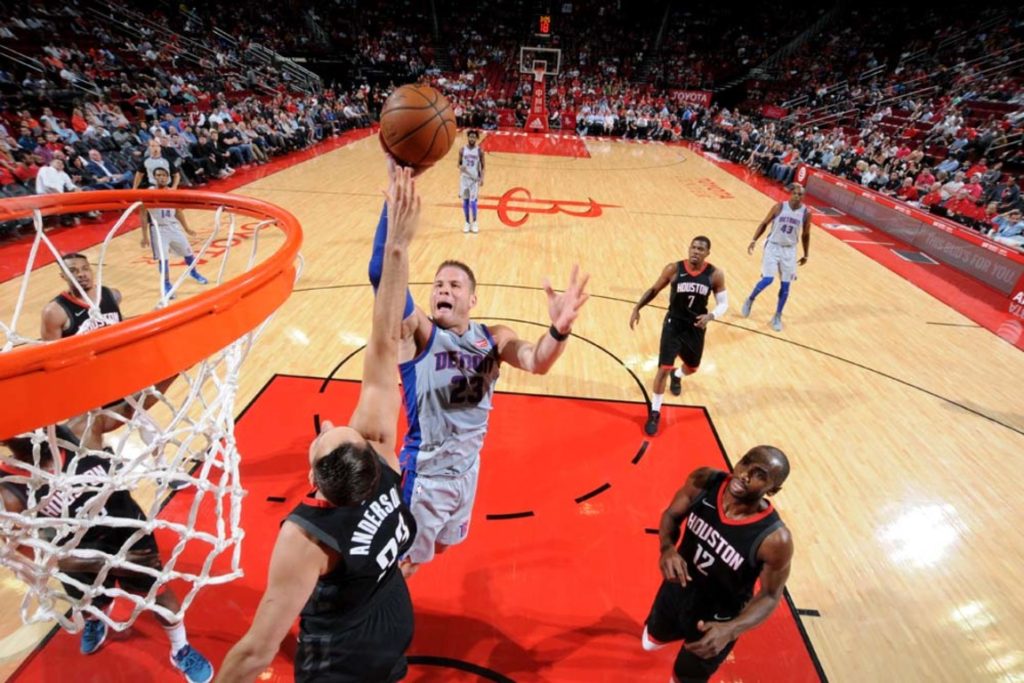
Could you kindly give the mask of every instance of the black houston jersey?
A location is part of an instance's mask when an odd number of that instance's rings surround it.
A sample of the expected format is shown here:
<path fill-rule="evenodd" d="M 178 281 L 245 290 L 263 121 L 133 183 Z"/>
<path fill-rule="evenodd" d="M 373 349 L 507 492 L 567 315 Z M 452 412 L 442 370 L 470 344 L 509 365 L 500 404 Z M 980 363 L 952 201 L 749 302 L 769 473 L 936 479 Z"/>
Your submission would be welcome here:
<path fill-rule="evenodd" d="M 753 595 L 753 588 L 761 572 L 763 563 L 756 558 L 760 545 L 767 536 L 784 524 L 770 502 L 766 510 L 742 520 L 731 520 L 725 516 L 722 503 L 723 496 L 730 477 L 726 472 L 715 472 L 686 512 L 683 537 L 678 550 L 687 564 L 692 581 L 688 582 L 709 608 L 714 610 L 719 619 L 728 619 L 738 614 Z"/>
<path fill-rule="evenodd" d="M 364 617 L 373 597 L 391 581 L 402 579 L 396 562 L 409 550 L 416 532 L 415 520 L 401 499 L 400 476 L 381 460 L 381 476 L 377 491 L 369 500 L 360 505 L 339 507 L 315 498 L 312 492 L 286 519 L 304 529 L 327 547 L 340 554 L 341 558 L 334 570 L 320 578 L 313 593 L 301 613 L 303 631 L 309 633 L 331 632 L 342 624 L 355 624 Z"/>
<path fill-rule="evenodd" d="M 89 454 L 78 457 L 71 451 L 60 449 L 55 463 L 65 474 L 75 478 L 59 485 L 52 494 L 48 483 L 30 491 L 28 484 L 6 482 L 2 485 L 21 499 L 26 508 L 40 506 L 38 514 L 46 517 L 57 518 L 61 517 L 74 518 L 80 515 L 78 511 L 89 502 L 103 486 L 103 481 L 109 477 L 110 459 L 104 454 Z M 127 490 L 115 490 L 107 497 L 102 506 L 95 509 L 91 506 L 82 511 L 81 515 L 93 518 L 102 515 L 140 520 L 141 511 Z M 78 446 L 78 440 L 65 426 L 56 426 L 57 439 Z M 89 540 L 103 531 L 106 527 L 91 527 L 82 540 Z"/>
<path fill-rule="evenodd" d="M 670 284 L 670 301 L 667 316 L 669 320 L 690 321 L 695 321 L 697 317 L 708 312 L 708 300 L 712 290 L 711 279 L 716 267 L 706 261 L 700 271 L 690 271 L 689 262 L 685 260 L 677 263 L 677 272 Z"/>
<path fill-rule="evenodd" d="M 62 330 L 62 339 L 114 324 L 122 320 L 121 311 L 112 291 L 106 287 L 102 287 L 99 305 L 100 316 L 98 320 L 90 317 L 88 304 L 63 292 L 52 300 L 58 304 L 64 309 L 68 317 L 69 325 L 66 329 Z"/>

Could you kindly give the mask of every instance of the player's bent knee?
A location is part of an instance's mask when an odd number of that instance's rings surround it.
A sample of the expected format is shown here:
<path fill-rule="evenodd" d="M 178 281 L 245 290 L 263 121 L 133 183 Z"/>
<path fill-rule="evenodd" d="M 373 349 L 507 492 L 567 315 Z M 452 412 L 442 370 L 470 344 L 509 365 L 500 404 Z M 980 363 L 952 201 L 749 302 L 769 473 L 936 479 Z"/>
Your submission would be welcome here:
<path fill-rule="evenodd" d="M 699 371 L 699 366 L 694 366 L 692 367 L 685 364 L 682 365 L 683 375 L 691 375 Z"/>

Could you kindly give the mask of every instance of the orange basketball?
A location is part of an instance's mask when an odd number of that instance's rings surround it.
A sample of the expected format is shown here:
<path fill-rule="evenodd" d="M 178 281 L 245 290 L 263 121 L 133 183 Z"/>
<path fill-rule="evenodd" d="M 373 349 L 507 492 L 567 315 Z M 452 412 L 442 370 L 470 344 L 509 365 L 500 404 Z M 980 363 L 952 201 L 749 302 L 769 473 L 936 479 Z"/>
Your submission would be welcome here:
<path fill-rule="evenodd" d="M 388 152 L 402 165 L 423 168 L 431 166 L 445 156 L 455 141 L 457 130 L 456 118 L 450 103 L 442 94 L 429 86 L 415 85 L 405 85 L 395 90 L 385 103 L 380 116 L 380 140 L 383 148 Z"/>

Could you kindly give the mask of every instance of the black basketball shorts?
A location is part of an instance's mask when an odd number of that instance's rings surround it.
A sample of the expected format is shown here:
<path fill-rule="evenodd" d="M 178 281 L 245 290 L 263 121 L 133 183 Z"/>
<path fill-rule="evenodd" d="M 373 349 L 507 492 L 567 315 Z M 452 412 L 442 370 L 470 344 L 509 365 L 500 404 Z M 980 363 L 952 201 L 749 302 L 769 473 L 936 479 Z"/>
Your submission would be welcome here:
<path fill-rule="evenodd" d="M 660 587 L 646 622 L 647 631 L 650 638 L 659 643 L 667 643 L 675 641 L 696 642 L 704 635 L 697 627 L 698 621 L 712 621 L 724 617 L 731 618 L 736 615 L 718 615 L 714 609 L 702 604 L 697 591 L 690 587 L 684 587 L 677 583 L 664 581 Z M 735 644 L 733 640 L 715 658 L 703 659 L 680 647 L 674 666 L 674 674 L 679 683 L 701 683 L 707 681 L 727 658 Z"/>
<path fill-rule="evenodd" d="M 706 329 L 696 327 L 693 320 L 684 320 L 666 316 L 663 325 L 659 356 L 659 365 L 666 368 L 674 366 L 676 358 L 680 358 L 685 365 L 692 370 L 697 369 L 700 365 L 703 353 Z"/>

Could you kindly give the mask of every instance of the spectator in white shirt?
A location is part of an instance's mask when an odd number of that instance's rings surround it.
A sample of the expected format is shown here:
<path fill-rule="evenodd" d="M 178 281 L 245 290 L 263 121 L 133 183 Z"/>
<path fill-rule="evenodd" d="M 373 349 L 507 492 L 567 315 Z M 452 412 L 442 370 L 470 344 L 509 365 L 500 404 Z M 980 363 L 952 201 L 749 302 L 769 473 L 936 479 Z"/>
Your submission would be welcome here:
<path fill-rule="evenodd" d="M 52 194 L 68 192 L 75 192 L 81 190 L 72 181 L 70 177 L 65 171 L 64 161 L 55 158 L 46 166 L 39 169 L 36 179 L 36 194 Z"/>

